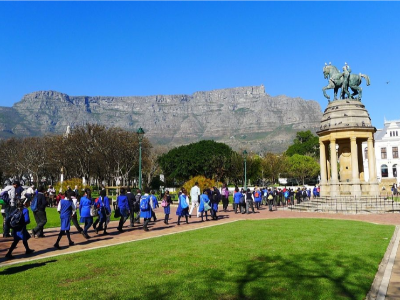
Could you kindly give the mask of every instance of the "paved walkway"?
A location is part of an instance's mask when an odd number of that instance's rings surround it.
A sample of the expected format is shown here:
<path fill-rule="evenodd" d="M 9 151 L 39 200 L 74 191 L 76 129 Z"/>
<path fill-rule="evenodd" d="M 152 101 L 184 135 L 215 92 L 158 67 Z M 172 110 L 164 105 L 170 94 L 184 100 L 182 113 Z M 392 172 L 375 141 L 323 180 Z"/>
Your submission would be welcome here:
<path fill-rule="evenodd" d="M 400 239 L 400 214 L 396 213 L 378 214 L 363 214 L 353 215 L 322 213 L 300 212 L 295 212 L 287 210 L 281 210 L 270 212 L 264 206 L 262 210 L 254 214 L 235 214 L 231 209 L 227 212 L 219 212 L 220 219 L 216 221 L 201 222 L 200 218 L 193 217 L 189 219 L 189 225 L 182 221 L 180 226 L 177 225 L 177 218 L 175 214 L 175 206 L 171 210 L 171 218 L 168 225 L 163 224 L 163 214 L 161 208 L 156 211 L 159 218 L 156 222 L 151 222 L 149 227 L 151 231 L 145 232 L 142 228 L 142 224 L 138 224 L 133 228 L 128 228 L 125 226 L 126 231 L 119 234 L 117 230 L 118 222 L 111 222 L 107 230 L 110 234 L 105 236 L 100 234 L 98 235 L 91 229 L 88 234 L 92 237 L 88 240 L 84 239 L 82 235 L 78 234 L 73 226 L 71 228 L 71 237 L 76 245 L 69 247 L 65 235 L 60 242 L 61 250 L 56 250 L 53 246 L 56 240 L 60 228 L 53 228 L 45 230 L 46 237 L 38 239 L 30 238 L 29 243 L 30 247 L 36 251 L 30 256 L 25 256 L 25 250 L 21 242 L 12 254 L 16 258 L 12 260 L 5 260 L 4 257 L 13 240 L 11 239 L 0 238 L 0 268 L 18 263 L 28 262 L 44 258 L 90 250 L 135 241 L 157 237 L 224 224 L 240 220 L 253 219 L 301 218 L 316 218 L 339 219 L 360 221 L 364 221 L 379 224 L 396 225 L 398 229 L 393 237 L 384 259 L 376 276 L 374 283 L 378 291 L 378 295 L 377 299 L 400 299 L 400 249 L 399 245 Z M 374 295 L 371 299 L 375 299 Z M 124 224 L 129 224 L 128 221 Z"/>

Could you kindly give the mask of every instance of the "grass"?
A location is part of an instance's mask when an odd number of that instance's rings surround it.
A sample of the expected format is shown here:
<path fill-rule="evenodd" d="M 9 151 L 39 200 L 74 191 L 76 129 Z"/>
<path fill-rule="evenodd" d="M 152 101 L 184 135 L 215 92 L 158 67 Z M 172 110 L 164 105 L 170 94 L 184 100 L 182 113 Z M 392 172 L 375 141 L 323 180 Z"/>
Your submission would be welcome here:
<path fill-rule="evenodd" d="M 135 242 L 106 248 L 46 259 L 22 265 L 17 265 L 0 269 L 0 285 L 3 299 L 115 299 L 305 299 L 364 299 L 369 290 L 379 264 L 394 231 L 394 226 L 379 225 L 353 221 L 314 219 L 278 219 L 273 220 L 241 221 L 209 228 Z"/>

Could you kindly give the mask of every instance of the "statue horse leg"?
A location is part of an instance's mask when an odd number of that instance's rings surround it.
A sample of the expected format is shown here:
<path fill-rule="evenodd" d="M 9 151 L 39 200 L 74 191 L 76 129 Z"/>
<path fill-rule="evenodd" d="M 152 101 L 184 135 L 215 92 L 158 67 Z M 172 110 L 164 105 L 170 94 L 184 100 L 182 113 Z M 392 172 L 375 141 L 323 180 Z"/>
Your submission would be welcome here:
<path fill-rule="evenodd" d="M 357 100 L 361 101 L 362 95 L 362 88 L 358 86 L 354 86 L 350 87 L 353 92 L 351 98 L 354 99 L 355 99 L 355 96 L 358 95 L 357 98 Z"/>
<path fill-rule="evenodd" d="M 323 93 L 326 98 L 328 99 L 328 104 L 330 101 L 330 97 L 326 92 L 326 90 L 335 88 L 334 84 L 330 81 L 329 80 L 329 84 L 326 86 L 322 88 Z"/>

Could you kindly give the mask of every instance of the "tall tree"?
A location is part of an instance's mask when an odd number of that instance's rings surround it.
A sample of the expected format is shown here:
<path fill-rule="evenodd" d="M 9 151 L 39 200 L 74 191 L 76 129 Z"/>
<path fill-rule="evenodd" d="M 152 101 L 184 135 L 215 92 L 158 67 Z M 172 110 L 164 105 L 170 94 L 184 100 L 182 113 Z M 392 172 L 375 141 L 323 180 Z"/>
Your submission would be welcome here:
<path fill-rule="evenodd" d="M 286 155 L 291 156 L 295 154 L 306 155 L 319 158 L 319 138 L 316 136 L 312 134 L 310 130 L 306 131 L 298 131 L 292 145 L 287 149 L 286 154 Z"/>
<path fill-rule="evenodd" d="M 320 170 L 319 164 L 313 157 L 302 155 L 296 154 L 288 158 L 288 172 L 290 176 L 301 180 L 303 185 L 306 178 L 311 178 L 317 176 Z"/>

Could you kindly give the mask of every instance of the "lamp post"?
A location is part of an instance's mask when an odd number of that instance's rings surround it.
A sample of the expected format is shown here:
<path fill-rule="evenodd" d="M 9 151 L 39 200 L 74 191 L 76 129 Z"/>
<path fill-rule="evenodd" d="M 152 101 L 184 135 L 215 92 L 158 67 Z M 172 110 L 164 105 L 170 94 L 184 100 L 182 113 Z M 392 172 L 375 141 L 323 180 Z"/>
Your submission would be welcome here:
<path fill-rule="evenodd" d="M 244 189 L 246 192 L 247 188 L 247 175 L 246 164 L 247 154 L 248 154 L 246 150 L 243 151 L 244 163 Z"/>
<path fill-rule="evenodd" d="M 138 138 L 139 142 L 139 188 L 141 191 L 142 187 L 142 179 L 141 162 L 142 158 L 141 157 L 142 143 L 143 137 L 145 133 L 143 129 L 140 127 L 137 131 Z"/>

